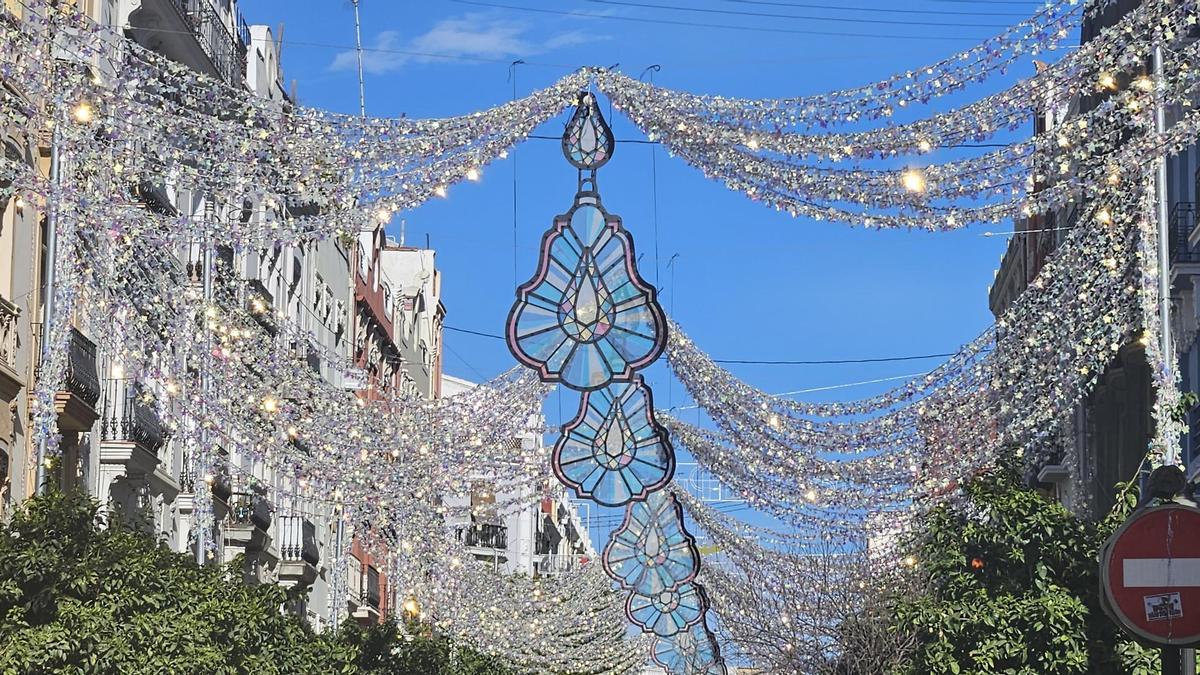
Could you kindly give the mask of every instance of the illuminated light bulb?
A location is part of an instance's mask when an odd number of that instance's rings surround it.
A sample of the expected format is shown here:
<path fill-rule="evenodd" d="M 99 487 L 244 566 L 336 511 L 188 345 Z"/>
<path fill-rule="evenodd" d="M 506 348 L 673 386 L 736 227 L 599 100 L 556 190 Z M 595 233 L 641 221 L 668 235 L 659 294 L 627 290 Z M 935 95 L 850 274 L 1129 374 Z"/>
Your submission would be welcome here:
<path fill-rule="evenodd" d="M 932 148 L 932 144 L 927 140 L 921 140 L 918 145 L 919 150 L 922 152 L 930 152 Z"/>
<path fill-rule="evenodd" d="M 749 149 L 754 150 L 759 150 L 760 145 L 757 139 L 752 137 L 747 141 L 746 145 Z"/>
<path fill-rule="evenodd" d="M 1098 83 L 1101 88 L 1113 90 L 1117 89 L 1117 82 L 1115 77 L 1112 73 L 1104 72 L 1098 76 Z"/>
<path fill-rule="evenodd" d="M 817 498 L 817 494 L 815 490 L 809 489 L 805 494 L 805 498 L 810 502 L 815 502 Z"/>
<path fill-rule="evenodd" d="M 405 612 L 411 615 L 417 615 L 420 611 L 420 607 L 415 598 L 409 597 L 403 604 L 403 608 Z"/>
<path fill-rule="evenodd" d="M 279 407 L 279 403 L 277 399 L 272 396 L 266 396 L 262 402 L 262 409 L 268 413 L 274 413 L 278 411 Z"/>
<path fill-rule="evenodd" d="M 206 309 L 205 313 L 207 317 L 211 318 L 216 316 L 217 312 L 216 307 L 210 306 Z"/>
<path fill-rule="evenodd" d="M 179 389 L 178 385 L 173 382 L 168 382 L 165 386 L 167 393 L 173 395 L 178 393 Z"/>
<path fill-rule="evenodd" d="M 912 555 L 908 555 L 903 558 L 902 563 L 906 566 L 911 568 L 916 566 L 917 562 L 916 558 Z"/>
<path fill-rule="evenodd" d="M 439 197 L 444 199 L 447 195 L 447 190 L 445 186 L 439 186 L 435 188 L 435 194 Z"/>
<path fill-rule="evenodd" d="M 1143 75 L 1134 80 L 1134 86 L 1140 90 L 1146 92 L 1152 91 L 1154 87 L 1154 81 L 1148 76 Z"/>
<path fill-rule="evenodd" d="M 87 123 L 93 120 L 93 111 L 91 107 L 88 103 L 81 103 L 75 107 L 72 113 L 75 120 L 81 123 Z"/>
<path fill-rule="evenodd" d="M 1068 147 L 1070 144 L 1070 139 L 1065 135 L 1058 135 L 1057 138 L 1057 142 L 1060 147 Z"/>
<path fill-rule="evenodd" d="M 776 414 L 771 414 L 768 419 L 768 425 L 773 429 L 778 431 L 781 427 L 781 422 L 779 416 Z"/>
<path fill-rule="evenodd" d="M 501 150 L 498 156 L 501 159 L 505 159 L 509 156 L 507 150 Z"/>
<path fill-rule="evenodd" d="M 392 214 L 391 210 L 385 207 L 378 210 L 378 216 L 381 222 L 387 222 L 391 220 Z"/>
<path fill-rule="evenodd" d="M 287 433 L 290 437 L 295 438 L 298 436 L 298 429 L 294 426 L 288 426 Z"/>
<path fill-rule="evenodd" d="M 917 169 L 908 169 L 902 173 L 902 181 L 904 188 L 910 192 L 919 193 L 924 192 L 927 186 L 924 173 Z"/>
<path fill-rule="evenodd" d="M 1149 346 L 1151 340 L 1149 332 L 1143 332 L 1137 341 L 1140 345 L 1144 347 Z"/>
<path fill-rule="evenodd" d="M 1101 209 L 1096 216 L 1096 220 L 1101 223 L 1106 225 L 1112 223 L 1113 219 L 1111 213 L 1106 209 Z"/>
<path fill-rule="evenodd" d="M 1110 173 L 1107 179 L 1107 182 L 1112 185 L 1117 185 L 1120 181 L 1120 173 L 1114 171 L 1114 172 Z"/>
<path fill-rule="evenodd" d="M 466 178 L 471 181 L 476 181 L 480 180 L 481 174 L 480 170 L 475 167 L 471 167 L 466 173 Z"/>

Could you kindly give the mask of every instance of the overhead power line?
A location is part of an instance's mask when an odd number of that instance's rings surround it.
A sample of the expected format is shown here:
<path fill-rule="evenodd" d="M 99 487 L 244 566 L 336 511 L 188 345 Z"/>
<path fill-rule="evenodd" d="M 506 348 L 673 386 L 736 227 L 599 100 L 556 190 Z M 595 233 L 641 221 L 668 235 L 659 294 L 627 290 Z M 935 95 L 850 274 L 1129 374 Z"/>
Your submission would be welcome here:
<path fill-rule="evenodd" d="M 736 359 L 713 359 L 715 363 L 746 365 L 832 365 L 878 363 L 923 360 L 938 358 L 946 358 L 954 356 L 955 352 L 944 353 L 883 357 L 833 359 L 775 360 Z M 455 327 L 446 325 L 445 329 L 454 332 L 499 340 L 506 340 L 505 336 L 497 334 Z"/>
<path fill-rule="evenodd" d="M 906 8 L 902 9 L 894 8 L 880 8 L 838 5 L 815 4 L 800 2 L 788 2 L 780 0 L 724 0 L 727 2 L 740 4 L 766 6 L 791 7 L 809 9 L 824 9 L 840 11 L 847 11 L 909 15 L 948 15 L 971 16 L 1000 16 L 1018 18 L 1025 18 L 1029 14 L 1016 12 L 995 12 L 964 10 L 925 10 Z"/>
<path fill-rule="evenodd" d="M 878 19 L 855 17 L 836 17 L 789 14 L 773 12 L 738 10 L 728 10 L 709 8 L 691 7 L 624 0 L 585 0 L 590 3 L 614 6 L 633 7 L 646 9 L 721 15 L 744 16 L 758 18 L 785 19 L 839 23 L 882 25 L 982 28 L 1007 28 L 1009 24 L 990 24 L 887 19 Z M 830 6 L 816 6 L 823 8 L 830 8 Z"/>
<path fill-rule="evenodd" d="M 479 0 L 450 0 L 458 4 L 497 9 L 505 9 L 551 15 L 638 23 L 745 31 L 763 33 L 770 33 L 878 39 L 957 41 L 978 42 L 984 36 L 950 36 L 934 34 L 908 35 L 889 33 L 863 33 L 782 28 L 766 26 L 753 26 L 722 24 L 655 18 L 624 16 L 569 10 L 560 10 L 532 7 Z"/>

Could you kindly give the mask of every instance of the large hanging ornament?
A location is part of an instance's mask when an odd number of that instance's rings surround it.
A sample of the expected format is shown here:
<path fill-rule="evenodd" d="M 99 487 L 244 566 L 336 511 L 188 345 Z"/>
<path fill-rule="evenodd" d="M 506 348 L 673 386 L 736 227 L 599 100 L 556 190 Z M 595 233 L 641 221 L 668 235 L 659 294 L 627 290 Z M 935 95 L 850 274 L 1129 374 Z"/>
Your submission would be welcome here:
<path fill-rule="evenodd" d="M 645 499 L 652 493 L 666 486 L 674 474 L 675 458 L 666 429 L 655 421 L 652 394 L 639 375 L 628 383 L 615 383 L 597 391 L 583 393 L 578 416 L 565 426 L 553 452 L 552 467 L 561 482 L 574 489 L 577 495 L 605 506 L 620 506 Z"/>
<path fill-rule="evenodd" d="M 665 590 L 672 590 L 695 579 L 700 569 L 700 556 L 693 537 L 684 526 L 682 506 L 674 495 L 665 490 L 653 493 L 645 502 L 633 502 L 627 507 L 624 523 L 613 535 L 603 553 L 602 560 L 605 571 L 625 589 L 647 596 L 653 596 Z"/>
<path fill-rule="evenodd" d="M 603 209 L 596 187 L 595 170 L 612 155 L 613 139 L 591 94 L 585 92 L 563 138 L 564 155 L 580 170 L 579 190 L 571 210 L 555 218 L 554 225 L 543 235 L 539 268 L 533 278 L 517 290 L 518 298 L 509 315 L 506 330 L 509 348 L 520 363 L 536 370 L 545 382 L 558 382 L 578 391 L 594 391 L 614 382 L 629 382 L 635 371 L 650 365 L 664 350 L 667 333 L 665 317 L 656 299 L 655 289 L 641 278 L 636 268 L 633 242 L 620 220 Z"/>
<path fill-rule="evenodd" d="M 563 429 L 553 453 L 552 466 L 557 478 L 580 496 L 604 506 L 626 506 L 625 523 L 613 536 L 603 555 L 604 570 L 628 592 L 626 617 L 645 632 L 667 639 L 703 622 L 708 605 L 703 589 L 695 581 L 700 562 L 694 540 L 685 528 L 679 503 L 663 490 L 674 476 L 675 458 L 667 430 L 655 420 L 652 393 L 637 371 L 653 363 L 666 347 L 668 327 L 654 289 L 638 273 L 632 238 L 619 219 L 602 208 L 595 172 L 611 158 L 616 142 L 591 92 L 582 92 L 562 137 L 563 156 L 579 171 L 577 194 L 570 210 L 557 217 L 542 239 L 539 267 L 533 278 L 519 288 L 506 325 L 507 344 L 519 362 L 537 371 L 540 378 L 582 392 L 579 412 Z M 723 667 L 718 651 L 710 648 L 699 673 Z"/>
<path fill-rule="evenodd" d="M 668 639 L 660 638 L 656 639 L 652 654 L 654 662 L 670 673 L 686 673 L 690 675 L 726 675 L 727 671 L 721 656 L 719 644 L 705 622 L 701 621 L 687 631 L 683 631 Z"/>
<path fill-rule="evenodd" d="M 631 622 L 639 627 L 645 632 L 649 632 L 661 638 L 670 638 L 702 622 L 708 607 L 707 598 L 702 587 L 695 582 L 687 582 L 674 589 L 664 590 L 651 595 L 645 595 L 635 592 L 630 595 L 626 605 L 627 616 Z"/>

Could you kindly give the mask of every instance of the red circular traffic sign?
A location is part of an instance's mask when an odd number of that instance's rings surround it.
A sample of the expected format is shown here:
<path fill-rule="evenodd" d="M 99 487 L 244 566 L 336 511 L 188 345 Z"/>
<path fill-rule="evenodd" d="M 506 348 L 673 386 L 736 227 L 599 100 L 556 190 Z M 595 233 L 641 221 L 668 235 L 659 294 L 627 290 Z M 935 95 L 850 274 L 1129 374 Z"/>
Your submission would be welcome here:
<path fill-rule="evenodd" d="M 1140 511 L 1122 525 L 1106 543 L 1101 560 L 1101 585 L 1105 608 L 1118 624 L 1145 641 L 1160 645 L 1185 646 L 1200 643 L 1200 510 L 1179 504 L 1169 504 Z"/>

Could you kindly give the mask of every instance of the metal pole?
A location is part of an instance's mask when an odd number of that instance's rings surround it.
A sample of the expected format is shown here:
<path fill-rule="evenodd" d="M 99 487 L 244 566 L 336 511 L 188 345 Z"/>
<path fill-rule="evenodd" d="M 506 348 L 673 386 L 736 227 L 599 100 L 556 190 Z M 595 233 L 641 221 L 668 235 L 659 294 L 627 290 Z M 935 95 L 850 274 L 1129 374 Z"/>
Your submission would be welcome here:
<path fill-rule="evenodd" d="M 1160 651 L 1161 671 L 1162 675 L 1183 675 L 1181 653 L 1181 649 L 1177 647 L 1162 647 Z"/>
<path fill-rule="evenodd" d="M 58 204 L 61 182 L 60 131 L 61 120 L 56 120 L 52 133 L 51 148 L 51 190 L 47 201 L 46 224 L 46 255 L 42 262 L 45 284 L 42 290 L 42 332 L 40 361 L 42 374 L 46 372 L 54 346 L 51 342 L 51 329 L 54 319 L 55 310 L 54 301 L 56 272 Z M 48 432 L 39 439 L 36 450 L 35 494 L 44 495 L 47 488 L 47 476 Z"/>
<path fill-rule="evenodd" d="M 1168 379 L 1173 378 L 1176 367 L 1172 345 L 1170 314 L 1170 267 L 1167 176 L 1167 158 L 1164 153 L 1157 161 L 1157 206 L 1159 282 L 1160 346 Z M 1164 439 L 1167 441 L 1163 461 L 1165 465 L 1175 465 L 1179 463 L 1178 439 Z M 1166 114 L 1165 105 L 1160 96 L 1156 103 L 1155 116 L 1155 128 L 1160 137 L 1166 130 Z M 1153 55 L 1153 64 L 1156 82 L 1160 88 L 1163 77 L 1163 54 L 1161 44 L 1156 44 Z"/>
<path fill-rule="evenodd" d="M 361 34 L 359 8 L 359 0 L 352 0 L 352 4 L 354 9 L 356 40 L 357 66 L 358 72 L 359 93 L 360 105 L 360 116 L 365 117 L 365 90 L 363 64 L 363 52 Z"/>
<path fill-rule="evenodd" d="M 204 455 L 208 447 L 208 431 L 205 419 L 204 408 L 207 404 L 210 381 L 207 372 L 209 362 L 210 346 L 206 344 L 206 349 L 201 355 L 200 370 L 199 374 L 201 390 L 201 408 L 199 441 L 193 461 L 194 465 L 193 491 L 200 489 L 211 490 L 205 478 L 205 468 Z M 202 241 L 203 250 L 202 254 L 203 312 L 207 312 L 213 297 L 213 258 L 210 244 L 207 234 Z M 196 519 L 197 544 L 195 554 L 197 564 L 204 565 L 207 561 L 206 555 L 208 540 L 208 523 L 202 522 L 195 508 L 195 493 L 193 492 L 193 514 Z M 212 495 L 210 491 L 208 498 L 211 504 Z M 206 334 L 210 334 L 206 327 Z"/>
<path fill-rule="evenodd" d="M 335 580 L 330 591 L 332 608 L 330 620 L 334 629 L 338 628 L 341 612 L 345 606 L 344 595 L 340 592 L 341 585 L 345 585 L 347 570 L 340 564 L 343 553 L 344 520 L 340 503 L 335 509 L 335 514 L 337 518 L 336 537 L 336 555 L 334 567 Z M 340 599 L 341 607 L 337 606 Z"/>

